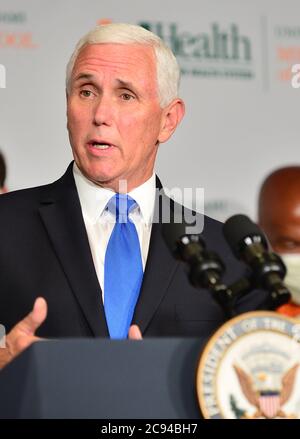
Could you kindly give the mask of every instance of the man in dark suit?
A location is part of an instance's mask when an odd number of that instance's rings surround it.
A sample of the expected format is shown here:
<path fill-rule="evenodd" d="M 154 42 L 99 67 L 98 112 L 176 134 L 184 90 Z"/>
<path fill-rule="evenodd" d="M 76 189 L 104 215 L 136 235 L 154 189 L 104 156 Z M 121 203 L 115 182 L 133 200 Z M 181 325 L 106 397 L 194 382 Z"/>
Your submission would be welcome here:
<path fill-rule="evenodd" d="M 143 336 L 193 336 L 206 337 L 225 320 L 225 315 L 206 290 L 197 290 L 189 284 L 182 264 L 174 260 L 161 236 L 161 217 L 157 224 L 150 221 L 157 213 L 160 198 L 165 203 L 169 202 L 166 196 L 158 197 L 156 189 L 161 186 L 154 173 L 154 164 L 159 145 L 170 138 L 184 115 L 184 103 L 178 96 L 179 70 L 175 57 L 159 38 L 138 26 L 112 24 L 99 27 L 80 40 L 69 62 L 67 72 L 67 105 L 68 129 L 74 160 L 63 177 L 53 184 L 12 193 L 0 199 L 0 228 L 2 232 L 0 252 L 1 273 L 0 322 L 10 331 L 7 337 L 7 348 L 0 350 L 0 364 L 4 365 L 17 354 L 37 339 L 35 332 L 41 337 L 70 337 L 113 336 L 108 316 L 111 311 L 105 306 L 111 294 L 110 288 L 106 288 L 113 276 L 120 285 L 120 291 L 128 280 L 118 272 L 117 254 L 115 254 L 116 272 L 109 272 L 106 265 L 108 250 L 115 230 L 110 221 L 111 211 L 107 207 L 115 194 L 125 193 L 134 201 L 133 210 L 127 213 L 139 243 L 141 282 L 129 313 L 129 337 L 136 338 Z M 208 247 L 218 252 L 228 267 L 227 282 L 236 278 L 245 270 L 232 257 L 222 237 L 221 224 L 205 217 L 203 235 Z M 257 295 L 251 294 L 237 306 L 244 310 L 253 309 L 262 301 Z M 131 263 L 130 247 L 127 262 Z"/>

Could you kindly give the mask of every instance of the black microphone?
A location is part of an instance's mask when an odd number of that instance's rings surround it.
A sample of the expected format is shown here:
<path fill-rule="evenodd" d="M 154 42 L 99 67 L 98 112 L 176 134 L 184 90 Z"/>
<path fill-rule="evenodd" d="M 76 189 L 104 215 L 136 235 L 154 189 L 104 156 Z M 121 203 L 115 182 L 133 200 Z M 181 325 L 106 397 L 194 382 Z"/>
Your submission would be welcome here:
<path fill-rule="evenodd" d="M 207 250 L 204 240 L 199 234 L 186 234 L 186 223 L 171 223 L 162 224 L 162 234 L 167 245 L 174 257 L 188 264 L 189 270 L 188 276 L 190 281 L 193 286 L 198 287 L 207 288 L 211 290 L 215 299 L 222 307 L 227 314 L 231 316 L 232 314 L 231 304 L 233 297 L 232 291 L 220 281 L 225 270 L 224 264 L 215 252 Z"/>
<path fill-rule="evenodd" d="M 239 214 L 233 216 L 226 221 L 223 227 L 224 236 L 236 257 L 243 260 L 252 270 L 253 276 L 252 280 L 255 286 L 263 288 L 270 292 L 270 299 L 267 307 L 274 309 L 289 301 L 290 297 L 290 293 L 283 282 L 286 272 L 286 268 L 280 257 L 276 253 L 269 251 L 267 239 L 264 234 L 256 224 L 250 220 L 247 216 Z"/>
<path fill-rule="evenodd" d="M 172 223 L 168 224 L 164 223 L 162 229 L 162 233 L 166 243 L 172 253 L 176 258 L 188 263 L 190 268 L 189 278 L 193 286 L 208 287 L 219 282 L 225 268 L 218 256 L 213 252 L 206 250 L 206 246 L 204 241 L 199 234 L 186 234 L 186 225 L 183 223 Z"/>

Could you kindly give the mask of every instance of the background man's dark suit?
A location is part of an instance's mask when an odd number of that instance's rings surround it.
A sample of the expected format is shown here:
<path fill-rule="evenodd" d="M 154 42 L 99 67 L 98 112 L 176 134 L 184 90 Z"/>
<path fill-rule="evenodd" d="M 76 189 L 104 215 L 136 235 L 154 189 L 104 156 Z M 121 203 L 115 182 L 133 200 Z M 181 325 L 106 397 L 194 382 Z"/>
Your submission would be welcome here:
<path fill-rule="evenodd" d="M 48 304 L 48 316 L 36 334 L 45 337 L 59 337 L 108 336 L 102 301 L 102 294 L 95 271 L 83 219 L 79 200 L 70 165 L 64 176 L 53 184 L 12 193 L 0 197 L 0 230 L 1 234 L 0 257 L 0 323 L 4 324 L 7 332 L 31 310 L 36 297 L 43 296 Z M 160 224 L 153 224 L 148 258 L 142 288 L 134 316 L 134 322 L 140 326 L 143 336 L 208 336 L 225 318 L 224 314 L 206 290 L 197 290 L 190 285 L 183 266 L 172 257 L 162 238 Z M 233 257 L 222 236 L 220 223 L 206 217 L 203 235 L 208 247 L 218 252 L 226 264 L 228 273 L 225 280 L 232 281 L 238 277 L 244 268 Z M 243 310 L 254 309 L 263 299 L 257 294 L 251 293 L 241 305 Z"/>

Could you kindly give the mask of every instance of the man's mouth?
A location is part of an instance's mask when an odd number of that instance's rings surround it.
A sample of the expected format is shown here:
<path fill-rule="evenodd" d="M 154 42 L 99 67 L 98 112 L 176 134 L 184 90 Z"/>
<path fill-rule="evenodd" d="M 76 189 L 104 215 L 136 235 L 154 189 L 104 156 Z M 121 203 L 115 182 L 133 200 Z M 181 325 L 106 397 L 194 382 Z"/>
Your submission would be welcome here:
<path fill-rule="evenodd" d="M 111 147 L 112 146 L 108 144 L 96 143 L 91 144 L 97 149 L 98 149 L 102 150 L 107 149 Z"/>
<path fill-rule="evenodd" d="M 90 140 L 89 145 L 98 150 L 105 150 L 113 147 L 113 145 L 109 143 L 105 142 L 91 141 Z"/>

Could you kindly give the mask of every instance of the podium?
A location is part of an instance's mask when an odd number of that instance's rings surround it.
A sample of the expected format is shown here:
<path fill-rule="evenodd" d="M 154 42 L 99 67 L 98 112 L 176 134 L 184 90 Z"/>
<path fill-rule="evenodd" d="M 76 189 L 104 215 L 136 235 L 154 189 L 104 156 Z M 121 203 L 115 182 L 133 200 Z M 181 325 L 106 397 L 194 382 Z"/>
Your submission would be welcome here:
<path fill-rule="evenodd" d="M 201 351 L 204 346 L 204 340 L 199 339 L 167 338 L 152 339 L 140 341 L 95 339 L 77 339 L 42 341 L 34 344 L 0 372 L 0 418 L 33 419 L 196 419 L 201 417 L 196 396 L 195 383 L 195 373 Z"/>

